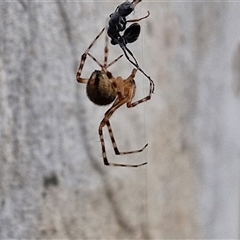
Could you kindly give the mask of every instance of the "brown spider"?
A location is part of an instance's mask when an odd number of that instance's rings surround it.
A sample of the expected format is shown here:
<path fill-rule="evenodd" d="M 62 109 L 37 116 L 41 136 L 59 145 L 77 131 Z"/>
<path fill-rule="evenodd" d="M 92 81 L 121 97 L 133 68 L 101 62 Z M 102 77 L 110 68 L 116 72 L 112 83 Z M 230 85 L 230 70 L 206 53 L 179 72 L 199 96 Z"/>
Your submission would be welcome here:
<path fill-rule="evenodd" d="M 116 155 L 129 154 L 133 153 L 142 152 L 146 148 L 148 144 L 147 144 L 141 149 L 133 151 L 124 152 L 120 152 L 118 149 L 109 120 L 113 113 L 120 107 L 124 104 L 129 108 L 134 107 L 139 104 L 148 100 L 151 98 L 151 88 L 149 94 L 145 97 L 135 102 L 131 102 L 135 94 L 136 86 L 134 78 L 138 69 L 133 69 L 131 74 L 126 80 L 121 77 L 113 77 L 112 73 L 107 70 L 108 68 L 120 59 L 124 55 L 121 55 L 113 61 L 108 64 L 107 62 L 108 58 L 108 37 L 106 34 L 104 53 L 104 60 L 103 65 L 94 57 L 89 53 L 90 50 L 97 40 L 102 34 L 106 28 L 103 28 L 90 45 L 84 53 L 81 58 L 80 64 L 76 76 L 76 80 L 80 83 L 86 83 L 87 85 L 86 90 L 88 98 L 94 103 L 98 105 L 107 105 L 113 102 L 112 106 L 108 110 L 105 114 L 104 117 L 99 126 L 99 133 L 102 149 L 102 155 L 105 165 L 111 166 L 132 167 L 138 167 L 147 164 L 146 162 L 139 164 L 124 164 L 112 163 L 108 161 L 105 146 L 102 128 L 106 125 L 108 129 L 113 148 Z M 101 70 L 95 70 L 91 75 L 89 79 L 83 78 L 81 76 L 82 70 L 86 59 L 89 55 L 101 68 Z"/>

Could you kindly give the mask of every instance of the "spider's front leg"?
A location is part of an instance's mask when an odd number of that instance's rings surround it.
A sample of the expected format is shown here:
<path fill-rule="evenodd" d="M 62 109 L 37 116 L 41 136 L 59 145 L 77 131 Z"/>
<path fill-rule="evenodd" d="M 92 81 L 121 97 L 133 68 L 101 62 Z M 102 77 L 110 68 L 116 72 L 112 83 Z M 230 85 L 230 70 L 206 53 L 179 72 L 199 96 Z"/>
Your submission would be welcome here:
<path fill-rule="evenodd" d="M 90 50 L 97 40 L 101 35 L 104 32 L 105 28 L 103 28 L 100 33 L 96 36 L 92 43 L 91 43 L 87 49 L 83 54 L 81 57 L 81 59 L 79 67 L 76 74 L 76 80 L 81 83 L 87 83 L 88 79 L 82 78 L 81 77 L 82 70 L 84 66 L 87 56 L 88 55 Z"/>

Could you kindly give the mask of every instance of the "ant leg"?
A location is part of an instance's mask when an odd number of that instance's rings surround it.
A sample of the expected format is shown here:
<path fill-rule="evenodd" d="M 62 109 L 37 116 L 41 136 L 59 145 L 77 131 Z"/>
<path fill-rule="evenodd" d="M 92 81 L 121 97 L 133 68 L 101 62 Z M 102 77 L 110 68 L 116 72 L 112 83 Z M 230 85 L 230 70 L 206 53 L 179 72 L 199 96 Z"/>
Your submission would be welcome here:
<path fill-rule="evenodd" d="M 138 62 L 137 61 L 132 52 L 125 46 L 123 45 L 122 47 L 122 44 L 119 44 L 123 51 L 126 57 L 135 67 L 139 68 Z M 130 54 L 133 59 L 134 59 L 135 63 L 131 61 L 126 52 L 126 51 Z"/>
<path fill-rule="evenodd" d="M 119 44 L 122 49 L 124 53 L 124 54 L 130 63 L 131 63 L 141 72 L 149 79 L 150 83 L 150 97 L 152 93 L 154 93 L 155 84 L 153 80 L 152 81 L 151 77 L 146 74 L 139 66 L 136 59 L 135 58 L 132 53 L 127 47 L 122 45 L 123 44 Z M 135 63 L 130 59 L 126 52 L 126 51 L 132 56 L 135 61 Z"/>
<path fill-rule="evenodd" d="M 150 12 L 148 11 L 147 10 L 147 15 L 138 19 L 127 20 L 126 22 L 137 22 L 147 18 L 150 16 Z"/>
<path fill-rule="evenodd" d="M 135 8 L 137 4 L 141 2 L 143 0 L 133 0 L 131 4 L 133 5 L 133 8 Z"/>

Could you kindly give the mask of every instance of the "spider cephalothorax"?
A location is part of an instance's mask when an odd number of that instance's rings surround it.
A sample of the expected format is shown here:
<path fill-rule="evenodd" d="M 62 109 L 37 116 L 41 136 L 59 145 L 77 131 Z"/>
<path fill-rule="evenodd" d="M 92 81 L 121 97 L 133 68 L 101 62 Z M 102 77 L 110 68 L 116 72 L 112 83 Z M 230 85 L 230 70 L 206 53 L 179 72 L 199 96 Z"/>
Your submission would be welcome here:
<path fill-rule="evenodd" d="M 105 114 L 104 117 L 99 126 L 99 133 L 102 149 L 102 154 L 105 165 L 111 166 L 132 167 L 136 167 L 141 166 L 147 164 L 147 162 L 139 164 L 123 164 L 113 163 L 109 162 L 107 158 L 104 139 L 103 134 L 103 127 L 107 126 L 108 130 L 115 154 L 118 155 L 135 153 L 143 151 L 147 147 L 147 143 L 142 149 L 132 151 L 124 152 L 120 152 L 118 149 L 109 120 L 113 113 L 120 107 L 125 104 L 129 108 L 134 107 L 137 105 L 150 99 L 152 93 L 152 89 L 150 88 L 149 93 L 146 97 L 134 102 L 131 102 L 135 94 L 136 86 L 134 78 L 138 69 L 133 69 L 131 73 L 128 78 L 124 79 L 119 76 L 115 78 L 112 73 L 107 70 L 110 66 L 117 62 L 123 55 L 121 55 L 113 61 L 108 64 L 107 62 L 108 58 L 108 37 L 106 34 L 106 38 L 104 52 L 104 61 L 102 65 L 96 58 L 92 56 L 89 52 L 91 48 L 104 31 L 104 28 L 93 41 L 84 53 L 81 58 L 80 64 L 76 76 L 76 80 L 81 83 L 87 83 L 87 94 L 90 100 L 94 103 L 98 105 L 107 105 L 113 102 L 112 106 L 108 110 Z M 94 70 L 89 79 L 83 78 L 81 76 L 82 70 L 87 56 L 91 57 L 101 68 L 101 70 Z"/>

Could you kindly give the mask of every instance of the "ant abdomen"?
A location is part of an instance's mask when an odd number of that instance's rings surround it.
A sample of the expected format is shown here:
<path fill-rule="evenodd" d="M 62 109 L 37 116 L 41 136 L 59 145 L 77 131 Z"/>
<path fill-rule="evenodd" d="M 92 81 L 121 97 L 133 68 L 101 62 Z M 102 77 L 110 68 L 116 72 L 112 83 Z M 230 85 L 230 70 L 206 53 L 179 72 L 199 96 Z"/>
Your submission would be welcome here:
<path fill-rule="evenodd" d="M 138 23 L 134 23 L 130 25 L 125 31 L 123 35 L 123 39 L 124 39 L 126 44 L 129 43 L 131 43 L 137 40 L 140 34 L 141 27 L 140 26 Z"/>
<path fill-rule="evenodd" d="M 88 81 L 87 86 L 87 95 L 90 100 L 94 103 L 98 105 L 107 105 L 113 102 L 117 95 L 116 91 L 113 87 L 108 75 L 112 73 L 106 72 L 108 73 L 102 72 L 104 71 L 95 70 Z"/>

